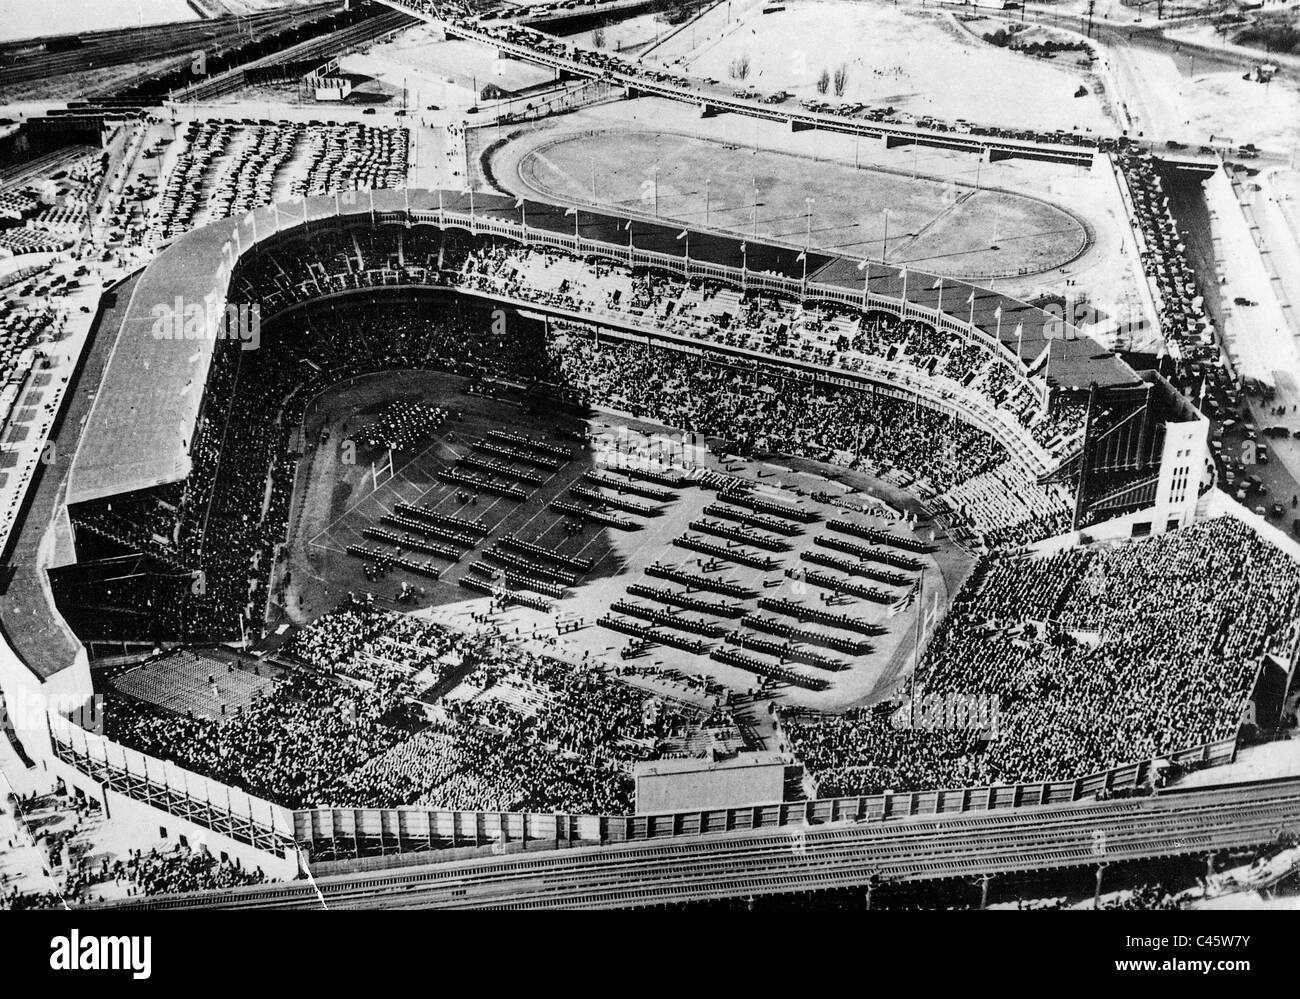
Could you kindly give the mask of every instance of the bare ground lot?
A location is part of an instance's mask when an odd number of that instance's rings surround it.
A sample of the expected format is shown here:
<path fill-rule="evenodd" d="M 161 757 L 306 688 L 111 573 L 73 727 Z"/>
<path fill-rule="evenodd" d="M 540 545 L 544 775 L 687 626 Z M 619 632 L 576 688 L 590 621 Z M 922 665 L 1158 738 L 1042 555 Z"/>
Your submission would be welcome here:
<path fill-rule="evenodd" d="M 599 455 L 556 431 L 585 428 L 636 449 L 653 447 L 652 439 L 671 430 L 610 412 L 584 419 L 546 408 L 527 414 L 511 401 L 464 394 L 464 379 L 439 373 L 408 371 L 367 376 L 332 388 L 310 405 L 305 421 L 307 452 L 299 467 L 291 515 L 289 552 L 277 571 L 271 626 L 311 621 L 353 591 L 394 599 L 403 580 L 425 592 L 401 609 L 433 608 L 456 619 L 487 610 L 489 599 L 455 584 L 494 542 L 508 534 L 564 553 L 592 558 L 596 565 L 547 612 L 515 606 L 493 621 L 509 635 L 546 641 L 558 651 L 593 657 L 615 666 L 627 663 L 670 674 L 709 677 L 741 693 L 758 686 L 758 676 L 700 655 L 660 644 L 625 661 L 620 654 L 631 638 L 594 624 L 619 598 L 662 611 L 668 607 L 644 597 L 627 598 L 627 585 L 638 582 L 685 593 L 680 585 L 642 573 L 655 561 L 699 573 L 710 558 L 671 544 L 686 533 L 720 544 L 729 543 L 688 527 L 718 495 L 699 484 L 676 489 L 672 501 L 657 502 L 626 494 L 655 508 L 651 515 L 624 514 L 643 526 L 629 531 L 588 525 L 580 536 L 566 534 L 563 515 L 548 506 L 555 497 L 570 499 L 569 488 L 597 468 Z M 725 560 L 705 574 L 752 589 L 744 609 L 753 613 L 759 596 L 786 598 L 879 624 L 883 633 L 869 638 L 872 650 L 859 658 L 818 648 L 848 668 L 831 673 L 803 664 L 785 664 L 797 673 L 831 680 L 825 692 L 778 685 L 780 699 L 829 711 L 884 697 L 910 665 L 918 615 L 916 600 L 896 614 L 886 605 L 785 578 L 784 568 L 807 565 L 799 557 L 835 516 L 905 534 L 910 533 L 880 501 L 907 508 L 917 505 L 895 486 L 854 472 L 800 460 L 774 457 L 725 464 L 713 452 L 691 451 L 698 465 L 754 481 L 759 489 L 784 503 L 815 507 L 820 518 L 791 539 L 791 551 L 774 553 L 736 544 L 735 550 L 774 556 L 775 566 L 766 571 Z M 349 544 L 386 547 L 361 537 L 367 526 L 402 531 L 379 521 L 401 501 L 491 525 L 489 536 L 455 563 L 434 559 L 443 572 L 437 582 L 396 568 L 372 583 L 363 572 L 363 559 L 345 552 Z M 522 502 L 481 492 L 471 505 L 457 497 L 459 487 L 439 481 L 436 474 L 470 451 L 470 443 L 494 429 L 517 430 L 535 438 L 572 444 L 577 455 Z M 355 465 L 343 464 L 340 442 L 373 420 L 390 401 L 417 398 L 463 412 L 419 452 L 394 457 L 395 476 L 373 490 L 370 455 L 360 448 Z M 970 568 L 970 559 L 941 541 L 937 550 L 925 558 L 925 607 L 937 597 L 942 608 Z M 809 498 L 815 490 L 846 498 L 854 512 Z M 675 612 L 741 630 L 740 618 L 714 618 L 693 610 Z M 558 635 L 556 623 L 581 621 L 581 628 Z M 696 590 L 699 599 L 728 601 L 719 594 Z M 880 585 L 901 599 L 908 588 Z M 844 580 L 848 577 L 821 566 L 808 566 Z M 856 512 L 859 507 L 882 509 L 883 515 Z M 776 666 L 777 659 L 753 652 L 754 657 Z M 407 551 L 418 562 L 431 556 Z M 317 443 L 328 426 L 329 441 Z"/>
<path fill-rule="evenodd" d="M 799 98 L 836 99 L 833 86 L 824 96 L 817 87 L 820 74 L 843 67 L 847 75 L 839 100 L 891 106 L 913 114 L 1026 127 L 1113 131 L 1091 74 L 1061 60 L 1039 60 L 987 44 L 960 28 L 949 11 L 909 9 L 878 3 L 851 3 L 840 0 L 794 0 L 775 13 L 763 14 L 764 3 L 723 4 L 703 16 L 693 30 L 682 31 L 655 48 L 645 61 L 664 62 L 689 74 L 752 87 L 765 94 L 784 89 Z M 737 61 L 747 59 L 750 67 L 742 82 L 734 73 Z M 1082 84 L 1089 92 L 1083 97 L 1073 96 Z"/>

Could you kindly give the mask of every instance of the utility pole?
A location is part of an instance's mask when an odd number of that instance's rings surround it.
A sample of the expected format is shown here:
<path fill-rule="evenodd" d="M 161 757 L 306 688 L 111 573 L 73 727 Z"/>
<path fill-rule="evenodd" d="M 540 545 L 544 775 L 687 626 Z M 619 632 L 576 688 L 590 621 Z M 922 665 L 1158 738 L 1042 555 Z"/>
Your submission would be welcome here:
<path fill-rule="evenodd" d="M 1095 6 L 1095 0 L 1089 0 L 1088 5 L 1088 19 L 1087 36 L 1092 38 L 1093 24 L 1093 18 Z"/>

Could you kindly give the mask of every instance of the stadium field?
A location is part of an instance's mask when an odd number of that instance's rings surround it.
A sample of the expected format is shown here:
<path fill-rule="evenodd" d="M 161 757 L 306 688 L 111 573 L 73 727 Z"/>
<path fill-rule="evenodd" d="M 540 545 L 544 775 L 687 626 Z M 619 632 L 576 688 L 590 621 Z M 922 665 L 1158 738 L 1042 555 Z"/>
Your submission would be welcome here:
<path fill-rule="evenodd" d="M 654 504 L 631 492 L 620 496 L 656 507 L 648 516 L 629 515 L 641 529 L 621 530 L 587 524 L 580 535 L 566 532 L 566 517 L 549 506 L 553 499 L 572 500 L 570 488 L 594 486 L 587 474 L 608 471 L 608 454 L 575 440 L 578 432 L 634 450 L 650 450 L 677 438 L 671 429 L 603 411 L 585 418 L 537 404 L 535 396 L 492 398 L 464 393 L 465 379 L 435 372 L 403 371 L 366 376 L 333 388 L 312 402 L 305 419 L 306 451 L 296 481 L 287 558 L 276 566 L 270 624 L 306 624 L 352 593 L 397 602 L 404 580 L 412 589 L 397 605 L 406 610 L 434 607 L 471 627 L 470 615 L 488 610 L 488 597 L 457 585 L 502 537 L 511 536 L 594 563 L 547 611 L 514 605 L 493 620 L 507 635 L 556 641 L 575 656 L 589 654 L 617 662 L 631 639 L 595 623 L 635 584 L 667 587 L 665 579 L 645 576 L 644 568 L 657 562 L 751 588 L 748 611 L 755 611 L 758 596 L 793 600 L 878 625 L 868 654 L 842 657 L 849 668 L 834 674 L 826 691 L 784 688 L 785 701 L 833 711 L 884 695 L 909 663 L 916 633 L 917 602 L 906 600 L 908 587 L 886 588 L 905 604 L 899 609 L 844 593 L 832 594 L 785 576 L 785 567 L 817 569 L 802 562 L 828 521 L 868 506 L 884 513 L 857 519 L 905 534 L 888 508 L 917 508 L 898 485 L 813 462 L 768 456 L 727 461 L 700 446 L 687 447 L 687 463 L 752 482 L 766 494 L 816 509 L 818 516 L 766 570 L 711 559 L 673 544 L 687 534 L 734 547 L 690 528 L 717 499 L 717 491 L 694 484 L 676 489 L 672 501 Z M 368 579 L 365 567 L 373 561 L 346 552 L 352 544 L 396 554 L 398 549 L 364 537 L 363 530 L 378 528 L 407 533 L 382 521 L 400 503 L 430 508 L 441 514 L 482 522 L 491 532 L 457 561 L 431 556 L 441 575 L 436 581 L 398 568 Z M 438 474 L 474 451 L 471 445 L 492 431 L 520 432 L 534 439 L 573 445 L 575 457 L 520 500 L 481 492 L 467 502 L 464 488 L 440 480 Z M 382 469 L 375 489 L 371 463 L 383 454 L 358 446 L 355 464 L 342 460 L 342 444 L 399 399 L 444 406 L 454 414 L 437 435 L 408 452 L 395 452 L 391 479 Z M 755 675 L 685 650 L 657 644 L 626 658 L 708 678 L 741 692 L 758 685 Z M 924 605 L 944 604 L 970 566 L 968 557 L 944 543 L 926 557 Z M 809 494 L 824 491 L 843 505 L 812 501 Z M 724 628 L 746 630 L 739 619 L 718 620 Z M 578 622 L 582 626 L 558 635 L 556 624 Z M 403 553 L 422 563 L 431 555 L 403 549 Z M 672 613 L 699 619 L 694 611 L 671 609 Z M 819 671 L 798 664 L 792 668 L 815 676 Z M 698 590 L 699 598 L 723 599 Z M 657 606 L 633 595 L 641 606 Z"/>

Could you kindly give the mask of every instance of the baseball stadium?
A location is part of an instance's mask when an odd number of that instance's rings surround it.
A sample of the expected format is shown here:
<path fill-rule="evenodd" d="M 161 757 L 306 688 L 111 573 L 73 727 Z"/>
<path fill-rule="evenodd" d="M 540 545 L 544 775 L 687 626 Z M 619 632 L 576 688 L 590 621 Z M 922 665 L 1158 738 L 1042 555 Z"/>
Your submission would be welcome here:
<path fill-rule="evenodd" d="M 65 800 L 77 819 L 50 859 L 65 870 L 61 895 L 90 908 L 555 908 L 996 905 L 1048 898 L 1141 900 L 1159 878 L 1166 901 L 1204 875 L 1295 853 L 1300 771 L 1288 767 L 1300 639 L 1300 548 L 1281 520 L 1290 471 L 1258 438 L 1277 390 L 1239 374 L 1214 297 L 1199 284 L 1178 192 L 1219 178 L 1221 152 L 1174 155 L 1107 123 L 1100 97 L 1075 128 L 1011 128 L 852 105 L 768 98 L 715 81 L 763 40 L 735 33 L 766 14 L 713 5 L 666 25 L 659 4 L 552 4 L 530 16 L 404 2 L 349 5 L 290 54 L 215 72 L 190 94 L 143 76 L 116 98 L 23 126 L 56 146 L 42 166 L 86 179 L 82 228 L 52 255 L 95 270 L 73 283 L 56 331 L 28 344 L 6 393 L 0 676 L 12 797 L 31 811 Z M 213 111 L 215 99 L 287 86 L 353 90 L 346 53 L 410 73 L 411 37 L 446 63 L 469 47 L 507 65 L 454 117 L 401 91 L 401 111 Z M 152 852 L 126 874 L 100 877 L 71 850 L 108 831 Z M 835 95 L 882 100 L 866 77 Z M 643 20 L 655 41 L 622 50 Z"/>

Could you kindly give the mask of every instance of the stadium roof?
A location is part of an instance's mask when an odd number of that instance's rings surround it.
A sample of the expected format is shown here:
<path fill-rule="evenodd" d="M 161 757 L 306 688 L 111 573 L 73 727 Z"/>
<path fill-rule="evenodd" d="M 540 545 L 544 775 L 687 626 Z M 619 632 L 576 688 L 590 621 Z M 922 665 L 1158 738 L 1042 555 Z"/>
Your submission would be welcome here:
<path fill-rule="evenodd" d="M 871 294 L 907 299 L 970 320 L 1017 351 L 1027 365 L 1063 386 L 1131 383 L 1137 378 L 1124 362 L 1041 309 L 977 285 L 919 271 L 845 257 L 716 232 L 682 228 L 682 224 L 605 213 L 495 195 L 454 192 L 386 190 L 320 197 L 258 209 L 242 218 L 224 220 L 180 236 L 147 267 L 134 287 L 80 442 L 68 482 L 66 503 L 75 504 L 178 481 L 189 473 L 189 450 L 201 405 L 215 338 L 167 339 L 170 318 L 192 307 L 211 309 L 209 296 L 216 291 L 223 303 L 229 271 L 241 251 L 277 232 L 346 216 L 402 211 L 456 210 L 492 217 L 551 231 L 622 246 L 630 241 L 639 249 L 778 275 L 858 290 L 869 280 Z"/>
<path fill-rule="evenodd" d="M 40 463 L 23 500 L 23 508 L 0 570 L 0 630 L 20 659 L 37 676 L 45 679 L 75 664 L 81 651 L 81 644 L 56 609 L 47 570 L 72 559 L 71 524 L 62 516 L 65 490 L 83 424 L 89 413 L 96 387 L 101 384 L 112 345 L 107 337 L 93 335 L 87 350 L 75 372 L 51 431 L 52 461 Z M 126 314 L 126 294 L 102 301 L 93 329 L 109 331 L 119 327 Z M 139 271 L 116 287 L 130 291 L 140 279 Z"/>
<path fill-rule="evenodd" d="M 161 339 L 153 334 L 160 310 L 177 310 L 182 316 L 187 305 L 204 305 L 207 296 L 217 288 L 224 246 L 237 224 L 230 219 L 189 233 L 172 243 L 143 271 L 130 294 L 129 303 L 113 341 L 104 378 L 97 390 L 69 478 L 66 501 L 70 505 L 184 479 L 190 469 L 188 452 L 213 352 L 214 340 Z"/>

